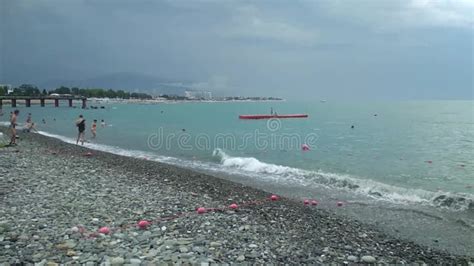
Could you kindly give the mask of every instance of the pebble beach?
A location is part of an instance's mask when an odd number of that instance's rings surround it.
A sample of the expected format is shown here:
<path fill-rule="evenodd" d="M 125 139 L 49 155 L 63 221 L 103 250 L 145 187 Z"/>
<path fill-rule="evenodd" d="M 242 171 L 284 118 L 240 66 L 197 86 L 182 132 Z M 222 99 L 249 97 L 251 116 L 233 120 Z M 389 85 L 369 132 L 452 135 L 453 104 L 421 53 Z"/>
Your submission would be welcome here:
<path fill-rule="evenodd" d="M 17 146 L 0 148 L 0 264 L 6 265 L 19 263 L 44 265 L 71 264 L 100 265 L 227 264 L 237 263 L 246 264 L 357 264 L 361 263 L 398 264 L 415 263 L 472 265 L 474 259 L 423 246 L 387 235 L 376 228 L 299 201 L 282 197 L 271 201 L 271 191 L 263 191 L 212 176 L 160 163 L 91 150 L 37 134 L 21 134 Z M 137 221 L 149 221 L 150 225 L 145 228 L 137 227 Z M 206 208 L 206 212 L 201 214 L 195 212 L 198 207 Z M 106 226 L 110 231 L 104 234 L 97 231 Z M 228 208 L 235 203 L 237 208 Z M 6 134 L 4 126 L 0 131 Z"/>

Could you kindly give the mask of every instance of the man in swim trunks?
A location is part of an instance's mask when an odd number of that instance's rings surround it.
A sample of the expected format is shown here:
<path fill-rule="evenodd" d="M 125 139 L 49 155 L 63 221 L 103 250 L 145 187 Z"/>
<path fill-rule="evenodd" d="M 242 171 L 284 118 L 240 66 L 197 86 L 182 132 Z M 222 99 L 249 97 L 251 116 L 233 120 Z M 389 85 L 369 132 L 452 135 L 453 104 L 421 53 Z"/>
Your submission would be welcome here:
<path fill-rule="evenodd" d="M 92 138 L 95 138 L 96 137 L 97 121 L 98 120 L 93 120 L 93 122 L 91 128 L 91 132 L 93 136 Z"/>
<path fill-rule="evenodd" d="M 12 135 L 11 140 L 9 144 L 10 145 L 16 145 L 16 132 L 17 118 L 19 114 L 19 110 L 15 110 L 12 114 L 10 120 L 10 131 Z"/>
<path fill-rule="evenodd" d="M 85 121 L 86 121 L 83 117 L 83 115 L 80 115 L 78 119 L 77 119 L 75 123 L 78 128 L 78 135 L 76 143 L 77 145 L 80 139 L 83 146 L 84 142 L 84 135 L 86 124 L 85 126 Z"/>

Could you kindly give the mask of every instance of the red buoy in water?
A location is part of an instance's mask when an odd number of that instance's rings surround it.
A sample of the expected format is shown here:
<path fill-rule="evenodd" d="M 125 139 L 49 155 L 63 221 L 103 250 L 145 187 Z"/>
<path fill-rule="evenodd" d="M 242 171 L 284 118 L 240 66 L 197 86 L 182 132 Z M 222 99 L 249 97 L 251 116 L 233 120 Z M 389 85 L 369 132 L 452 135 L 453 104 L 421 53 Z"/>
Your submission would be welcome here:
<path fill-rule="evenodd" d="M 310 149 L 309 145 L 305 144 L 304 143 L 301 147 L 302 151 L 309 151 Z"/>

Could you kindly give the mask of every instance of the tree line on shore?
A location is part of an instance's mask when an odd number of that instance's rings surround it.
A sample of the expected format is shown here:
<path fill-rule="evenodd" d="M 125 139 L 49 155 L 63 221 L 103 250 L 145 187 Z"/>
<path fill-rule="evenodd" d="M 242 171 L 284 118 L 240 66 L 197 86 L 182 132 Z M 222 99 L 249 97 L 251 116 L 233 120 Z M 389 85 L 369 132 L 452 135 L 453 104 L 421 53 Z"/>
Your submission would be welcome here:
<path fill-rule="evenodd" d="M 78 96 L 82 96 L 90 98 L 103 98 L 140 99 L 150 99 L 153 97 L 145 93 L 127 92 L 123 90 L 117 90 L 97 88 L 82 88 L 74 87 L 70 88 L 68 87 L 62 86 L 54 90 L 46 91 L 45 89 L 41 90 L 34 85 L 28 84 L 23 84 L 18 87 L 13 88 L 13 92 L 8 95 L 8 88 L 5 86 L 0 86 L 0 96 L 7 96 L 5 95 L 14 96 L 45 96 L 49 95 L 53 93 L 60 94 L 65 94 Z"/>

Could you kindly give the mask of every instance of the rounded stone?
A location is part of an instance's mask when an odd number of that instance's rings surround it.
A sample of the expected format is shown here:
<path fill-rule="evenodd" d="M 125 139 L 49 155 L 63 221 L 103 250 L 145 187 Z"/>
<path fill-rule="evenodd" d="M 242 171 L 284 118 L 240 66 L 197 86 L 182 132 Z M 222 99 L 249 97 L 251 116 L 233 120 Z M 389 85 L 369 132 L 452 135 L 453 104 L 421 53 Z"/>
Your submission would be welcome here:
<path fill-rule="evenodd" d="M 364 256 L 360 259 L 364 262 L 369 263 L 375 263 L 376 261 L 376 259 L 372 256 Z"/>

